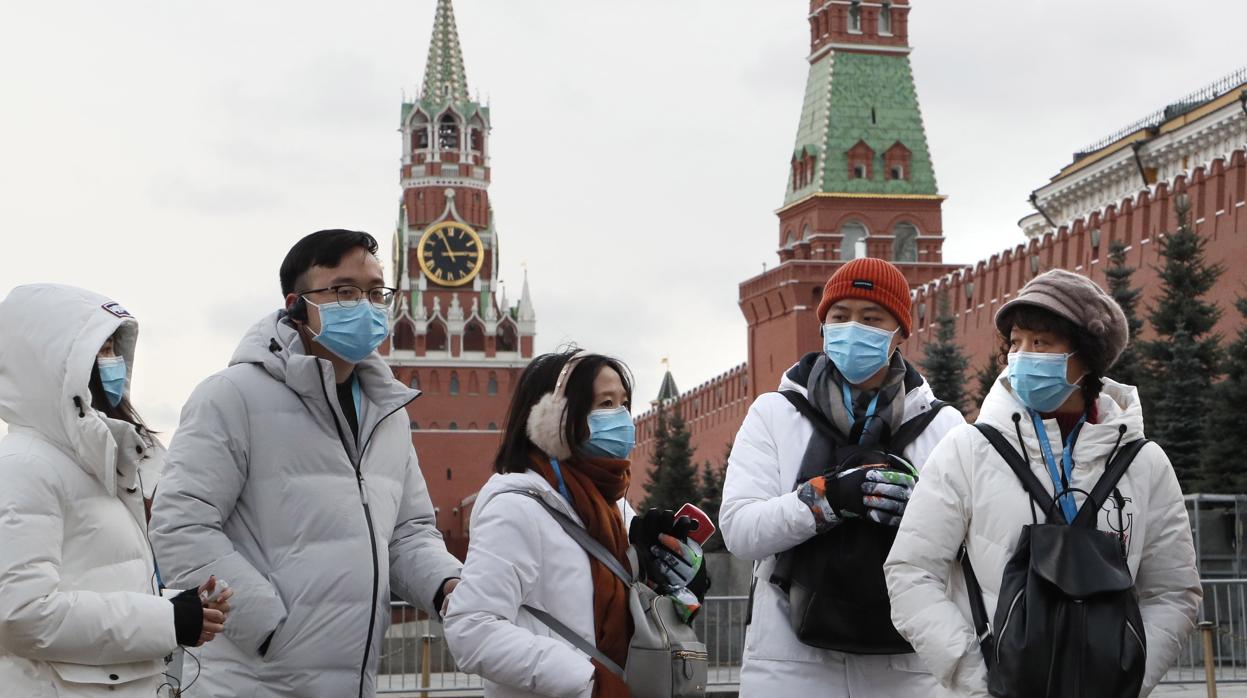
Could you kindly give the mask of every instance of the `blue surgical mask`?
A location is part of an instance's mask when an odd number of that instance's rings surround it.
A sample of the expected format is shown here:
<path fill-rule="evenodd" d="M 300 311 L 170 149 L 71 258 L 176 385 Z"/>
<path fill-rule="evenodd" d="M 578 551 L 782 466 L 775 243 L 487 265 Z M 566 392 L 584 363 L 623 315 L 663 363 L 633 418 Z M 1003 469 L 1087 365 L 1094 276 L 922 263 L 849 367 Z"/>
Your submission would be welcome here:
<path fill-rule="evenodd" d="M 321 330 L 313 339 L 319 344 L 349 363 L 357 364 L 371 354 L 388 336 L 389 330 L 386 312 L 365 301 L 361 301 L 352 307 L 344 307 L 336 303 L 312 304 L 320 310 Z"/>
<path fill-rule="evenodd" d="M 1022 352 L 1009 353 L 1007 376 L 1013 391 L 1025 406 L 1037 412 L 1048 413 L 1056 411 L 1079 387 L 1067 381 L 1068 369 L 1068 359 L 1073 354 Z"/>
<path fill-rule="evenodd" d="M 127 374 L 127 366 L 123 357 L 99 357 L 96 361 L 102 387 L 107 401 L 113 407 L 118 407 L 125 393 Z"/>
<path fill-rule="evenodd" d="M 590 455 L 601 456 L 618 459 L 626 459 L 635 446 L 635 428 L 629 410 L 622 406 L 618 408 L 595 410 L 588 415 L 588 423 L 591 435 L 583 445 L 583 450 Z"/>
<path fill-rule="evenodd" d="M 891 356 L 891 344 L 896 332 L 883 330 L 854 322 L 824 324 L 823 330 L 824 351 L 840 372 L 849 382 L 855 385 L 863 383 L 877 373 L 888 364 Z"/>

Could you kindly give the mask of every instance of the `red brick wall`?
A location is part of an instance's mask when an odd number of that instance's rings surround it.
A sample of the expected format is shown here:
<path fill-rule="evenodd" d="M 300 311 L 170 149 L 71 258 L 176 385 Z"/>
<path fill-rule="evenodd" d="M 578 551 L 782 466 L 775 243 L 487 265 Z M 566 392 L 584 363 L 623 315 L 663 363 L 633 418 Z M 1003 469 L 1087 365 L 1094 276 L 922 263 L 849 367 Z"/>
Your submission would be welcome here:
<path fill-rule="evenodd" d="M 958 314 L 957 337 L 977 371 L 997 347 L 993 319 L 996 309 L 1034 275 L 1032 259 L 1037 259 L 1038 273 L 1058 267 L 1081 273 L 1107 288 L 1104 272 L 1111 242 L 1118 239 L 1129 245 L 1127 264 L 1138 269 L 1132 281 L 1144 291 L 1138 312 L 1144 318 L 1158 291 L 1156 267 L 1161 261 L 1155 242 L 1158 234 L 1173 230 L 1176 224 L 1172 197 L 1184 192 L 1191 200 L 1193 225 L 1197 233 L 1208 239 L 1207 254 L 1210 262 L 1224 262 L 1228 268 L 1210 295 L 1224 312 L 1217 331 L 1230 338 L 1244 323 L 1233 306 L 1236 295 L 1246 293 L 1244 272 L 1237 262 L 1247 256 L 1247 158 L 1247 151 L 1238 150 L 1228 160 L 1218 160 L 1170 183 L 1157 184 L 1154 194 L 1145 191 L 1040 239 L 1033 239 L 916 290 L 914 307 L 915 333 L 902 347 L 907 356 L 921 357 L 921 346 L 930 340 L 940 292 L 947 291 Z M 1100 230 L 1099 248 L 1092 248 L 1092 230 Z M 966 290 L 971 283 L 974 287 L 968 300 Z M 927 306 L 921 317 L 918 306 Z M 1151 326 L 1145 324 L 1145 337 Z"/>

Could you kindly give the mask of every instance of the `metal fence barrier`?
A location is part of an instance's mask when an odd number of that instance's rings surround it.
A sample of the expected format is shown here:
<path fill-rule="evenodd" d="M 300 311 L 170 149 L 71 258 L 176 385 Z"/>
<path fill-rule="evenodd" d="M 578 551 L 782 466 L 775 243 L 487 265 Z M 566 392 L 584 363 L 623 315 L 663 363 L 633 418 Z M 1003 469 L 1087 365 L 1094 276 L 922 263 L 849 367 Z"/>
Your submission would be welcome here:
<path fill-rule="evenodd" d="M 387 634 L 381 658 L 378 692 L 384 694 L 479 697 L 484 692 L 481 677 L 459 671 L 450 655 L 438 624 L 418 619 L 415 610 L 397 601 L 393 605 L 394 623 Z M 1196 628 L 1184 643 L 1176 663 L 1161 682 L 1166 684 L 1201 683 L 1206 679 L 1204 633 L 1210 634 L 1213 673 L 1218 684 L 1247 683 L 1247 579 L 1203 580 L 1204 598 L 1199 618 L 1207 629 Z M 732 692 L 739 686 L 739 671 L 743 652 L 748 600 L 745 596 L 710 596 L 693 626 L 708 647 L 711 691 Z"/>

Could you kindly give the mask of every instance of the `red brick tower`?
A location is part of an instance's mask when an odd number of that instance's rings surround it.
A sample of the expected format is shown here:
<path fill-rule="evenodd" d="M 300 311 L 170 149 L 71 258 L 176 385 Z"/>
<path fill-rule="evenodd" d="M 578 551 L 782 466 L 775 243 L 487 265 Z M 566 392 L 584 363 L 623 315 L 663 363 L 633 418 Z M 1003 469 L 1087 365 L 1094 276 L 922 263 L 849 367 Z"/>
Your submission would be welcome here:
<path fill-rule="evenodd" d="M 908 36 L 909 0 L 885 0 L 879 3 L 810 1 L 809 21 L 811 29 L 810 68 L 785 197 L 779 215 L 779 266 L 740 284 L 740 305 L 749 323 L 749 389 L 752 396 L 775 388 L 779 374 L 805 353 L 820 348 L 816 310 L 825 281 L 845 261 L 864 256 L 888 259 L 903 269 L 914 287 L 957 268 L 943 263 L 942 196 L 939 196 L 910 65 Z"/>
<path fill-rule="evenodd" d="M 534 353 L 535 315 L 526 277 L 518 305 L 509 306 L 498 278 L 499 247 L 490 200 L 490 109 L 470 97 L 451 0 L 438 0 L 423 85 L 416 100 L 402 104 L 402 201 L 394 240 L 395 284 L 402 290 L 395 311 L 392 345 L 388 360 L 399 378 L 424 392 L 409 408 L 413 438 L 438 516 L 438 524 L 456 552 L 460 552 L 467 525 L 459 506 L 488 479 L 515 381 Z"/>

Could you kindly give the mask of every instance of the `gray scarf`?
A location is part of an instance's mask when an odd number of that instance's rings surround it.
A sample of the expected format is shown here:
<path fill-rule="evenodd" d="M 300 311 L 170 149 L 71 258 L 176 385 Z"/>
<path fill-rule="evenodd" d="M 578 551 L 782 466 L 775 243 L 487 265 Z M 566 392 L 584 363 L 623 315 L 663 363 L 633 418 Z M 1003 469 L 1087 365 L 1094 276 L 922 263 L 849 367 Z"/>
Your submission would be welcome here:
<path fill-rule="evenodd" d="M 875 417 L 886 423 L 889 433 L 899 427 L 904 422 L 904 389 L 907 366 L 899 351 L 894 352 L 890 360 L 888 374 L 882 386 L 876 391 L 862 391 L 853 398 L 853 414 L 850 414 L 843 397 L 844 378 L 825 354 L 819 356 L 812 369 L 806 384 L 808 400 L 814 410 L 826 417 L 846 438 L 856 423 L 865 418 L 870 402 L 878 395 Z M 836 446 L 828 438 L 816 429 L 807 445 L 801 468 L 802 479 L 826 471 L 837 464 L 832 462 Z M 870 429 L 874 433 L 879 433 L 879 429 Z"/>

